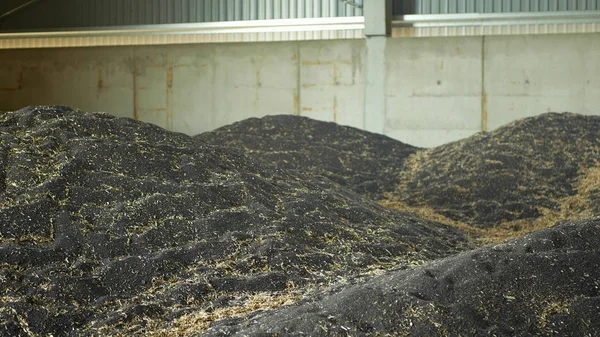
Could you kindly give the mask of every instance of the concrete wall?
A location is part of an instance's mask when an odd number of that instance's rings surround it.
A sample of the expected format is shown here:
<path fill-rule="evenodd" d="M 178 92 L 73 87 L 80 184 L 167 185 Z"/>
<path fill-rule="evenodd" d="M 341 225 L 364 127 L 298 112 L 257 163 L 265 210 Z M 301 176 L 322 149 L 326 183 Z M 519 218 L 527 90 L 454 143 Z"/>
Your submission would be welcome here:
<path fill-rule="evenodd" d="M 587 35 L 541 36 L 535 37 L 500 37 L 486 39 L 485 48 L 484 86 L 487 98 L 488 120 L 489 129 L 496 128 L 517 118 L 553 111 L 567 111 L 579 113 L 600 115 L 600 34 Z"/>
<path fill-rule="evenodd" d="M 203 132 L 243 119 L 273 114 L 296 114 L 363 128 L 364 84 L 363 64 L 364 40 L 343 41 L 332 41 L 198 45 L 100 48 L 17 50 L 0 51 L 0 110 L 15 110 L 28 105 L 62 104 L 88 111 L 106 111 L 119 116 L 130 117 L 155 124 L 171 130 L 192 134 Z"/>
<path fill-rule="evenodd" d="M 190 134 L 204 132 L 242 119 L 270 114 L 296 114 L 362 128 L 370 117 L 365 111 L 366 45 L 364 40 L 339 40 L 331 41 L 259 43 L 137 47 L 21 50 L 0 50 L 0 110 L 13 110 L 32 104 L 63 104 L 89 111 L 106 111 L 119 116 L 134 117 L 173 130 Z M 421 146 L 433 146 L 465 137 L 482 130 L 491 130 L 514 119 L 552 111 L 568 111 L 586 114 L 600 114 L 600 34 L 572 35 L 388 39 L 385 51 L 386 62 L 385 97 L 386 112 L 385 134 L 405 142 Z"/>
<path fill-rule="evenodd" d="M 482 38 L 425 38 L 391 39 L 387 45 L 388 73 L 386 96 L 387 115 L 385 133 L 394 138 L 402 139 L 407 143 L 425 146 L 432 146 L 466 137 L 481 130 L 482 124 Z"/>
<path fill-rule="evenodd" d="M 388 72 L 386 95 L 387 102 L 386 134 L 409 143 L 427 147 L 460 139 L 482 130 L 491 130 L 517 119 L 549 112 L 569 112 L 600 115 L 600 34 L 567 35 L 508 36 L 444 38 L 410 38 L 389 40 L 387 48 Z"/>

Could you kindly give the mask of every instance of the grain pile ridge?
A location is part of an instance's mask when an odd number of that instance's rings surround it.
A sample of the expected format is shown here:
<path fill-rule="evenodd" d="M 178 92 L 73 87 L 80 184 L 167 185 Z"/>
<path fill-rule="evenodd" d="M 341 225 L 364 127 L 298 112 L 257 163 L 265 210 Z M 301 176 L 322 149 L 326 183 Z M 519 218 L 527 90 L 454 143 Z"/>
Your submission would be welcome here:
<path fill-rule="evenodd" d="M 548 113 L 538 116 L 521 119 L 488 133 L 480 133 L 471 137 L 414 154 L 408 160 L 405 168 L 400 175 L 400 184 L 390 199 L 415 207 L 426 207 L 448 218 L 481 228 L 498 227 L 503 223 L 521 220 L 534 220 L 552 212 L 559 212 L 580 193 L 589 194 L 588 187 L 581 182 L 592 178 L 596 169 L 600 166 L 600 117 L 565 113 Z"/>
<path fill-rule="evenodd" d="M 347 188 L 376 200 L 383 199 L 386 192 L 392 192 L 400 182 L 399 175 L 404 165 L 404 159 L 420 149 L 382 135 L 371 133 L 351 127 L 339 125 L 332 122 L 322 122 L 305 117 L 288 115 L 278 115 L 259 118 L 251 118 L 196 136 L 196 138 L 211 144 L 224 145 L 241 150 L 257 159 L 273 164 L 280 168 L 297 170 L 321 175 Z"/>

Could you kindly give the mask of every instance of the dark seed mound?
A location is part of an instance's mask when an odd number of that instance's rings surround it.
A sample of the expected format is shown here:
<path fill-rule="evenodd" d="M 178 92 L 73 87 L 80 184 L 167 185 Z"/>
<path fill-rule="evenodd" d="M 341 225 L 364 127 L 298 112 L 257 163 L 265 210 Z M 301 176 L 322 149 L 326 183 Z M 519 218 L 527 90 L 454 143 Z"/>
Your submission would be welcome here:
<path fill-rule="evenodd" d="M 245 319 L 221 321 L 210 328 L 208 336 L 228 336 L 236 333 L 243 336 L 280 336 L 284 335 L 329 336 L 507 336 L 600 336 L 600 220 L 588 220 L 566 224 L 533 233 L 513 241 L 468 252 L 433 262 L 413 270 L 391 272 L 362 283 L 316 297 L 301 304 Z"/>
<path fill-rule="evenodd" d="M 276 169 L 221 147 L 207 145 L 190 137 L 129 119 L 78 112 L 65 107 L 32 107 L 0 115 L 0 335 L 123 335 L 157 333 L 172 334 L 201 332 L 213 321 L 228 317 L 235 317 L 297 301 L 312 290 L 381 269 L 407 267 L 465 249 L 470 245 L 457 230 L 386 209 L 322 177 Z"/>
<path fill-rule="evenodd" d="M 415 154 L 406 162 L 406 168 L 401 175 L 401 182 L 393 198 L 412 206 L 429 207 L 448 218 L 479 227 L 489 227 L 496 226 L 503 222 L 524 219 L 534 219 L 543 215 L 545 210 L 556 211 L 561 208 L 561 199 L 578 194 L 577 183 L 588 169 L 598 167 L 600 159 L 600 117 L 571 114 L 548 113 L 540 116 L 518 120 L 493 132 L 478 134 L 469 138 Z"/>
<path fill-rule="evenodd" d="M 391 192 L 399 183 L 399 174 L 407 157 L 419 149 L 382 135 L 375 134 L 354 128 L 310 119 L 305 117 L 286 115 L 251 118 L 213 131 L 198 135 L 197 138 L 211 144 L 224 145 L 241 149 L 253 156 L 274 164 L 278 167 L 315 173 L 326 177 L 356 192 L 377 200 L 382 199 L 385 192 Z"/>

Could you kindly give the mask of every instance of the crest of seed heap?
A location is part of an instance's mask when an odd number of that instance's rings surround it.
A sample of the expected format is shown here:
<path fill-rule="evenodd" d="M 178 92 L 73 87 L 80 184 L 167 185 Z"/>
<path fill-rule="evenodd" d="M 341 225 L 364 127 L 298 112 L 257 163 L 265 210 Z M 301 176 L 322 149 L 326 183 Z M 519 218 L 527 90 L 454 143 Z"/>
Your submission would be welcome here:
<path fill-rule="evenodd" d="M 540 116 L 521 119 L 489 133 L 481 133 L 466 139 L 417 153 L 408 159 L 405 170 L 400 175 L 400 183 L 393 198 L 412 206 L 427 207 L 453 220 L 461 221 L 477 227 L 493 227 L 505 222 L 536 219 L 550 212 L 574 213 L 571 209 L 575 202 L 582 211 L 593 209 L 588 204 L 600 186 L 598 182 L 600 154 L 600 117 L 571 114 L 548 113 Z M 595 192 L 590 189 L 590 183 L 595 181 Z M 587 200 L 575 200 L 578 195 Z"/>
<path fill-rule="evenodd" d="M 276 169 L 224 148 L 207 145 L 190 137 L 133 120 L 97 113 L 84 113 L 67 107 L 30 107 L 0 115 L 0 321 L 0 335 L 131 334 L 163 332 L 186 333 L 203 332 L 212 321 L 228 317 L 237 317 L 297 301 L 316 289 L 386 268 L 404 268 L 467 248 L 469 244 L 461 233 L 451 228 L 388 210 L 322 177 Z"/>
<path fill-rule="evenodd" d="M 201 140 L 213 144 L 222 144 L 241 149 L 252 156 L 274 164 L 278 167 L 314 173 L 324 176 L 356 192 L 377 200 L 383 198 L 385 192 L 391 192 L 399 183 L 399 174 L 404 164 L 404 159 L 419 149 L 385 136 L 329 122 L 323 122 L 304 117 L 288 115 L 279 115 L 260 118 L 251 118 L 196 136 Z"/>

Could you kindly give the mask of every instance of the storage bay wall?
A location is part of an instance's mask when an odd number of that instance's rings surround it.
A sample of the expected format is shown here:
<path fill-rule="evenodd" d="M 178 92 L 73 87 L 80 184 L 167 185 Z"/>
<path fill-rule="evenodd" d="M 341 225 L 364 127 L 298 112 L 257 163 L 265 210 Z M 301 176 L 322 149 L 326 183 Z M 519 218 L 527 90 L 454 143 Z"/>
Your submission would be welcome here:
<path fill-rule="evenodd" d="M 88 111 L 104 111 L 153 123 L 168 129 L 193 135 L 250 117 L 258 117 L 270 114 L 295 114 L 362 128 L 370 113 L 364 109 L 366 48 L 364 39 L 350 40 L 222 44 L 9 50 L 0 50 L 0 110 L 14 110 L 29 105 L 62 104 Z M 420 38 L 397 38 L 388 40 L 386 52 L 386 134 L 402 141 L 421 146 L 433 146 L 462 138 L 483 130 L 492 130 L 515 119 L 551 111 L 567 111 L 586 114 L 600 114 L 600 34 Z"/>

